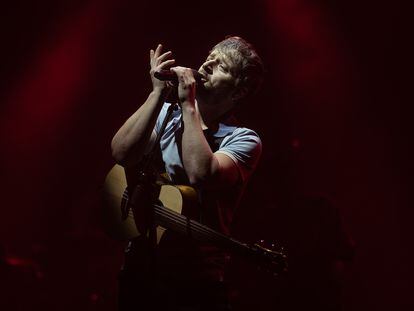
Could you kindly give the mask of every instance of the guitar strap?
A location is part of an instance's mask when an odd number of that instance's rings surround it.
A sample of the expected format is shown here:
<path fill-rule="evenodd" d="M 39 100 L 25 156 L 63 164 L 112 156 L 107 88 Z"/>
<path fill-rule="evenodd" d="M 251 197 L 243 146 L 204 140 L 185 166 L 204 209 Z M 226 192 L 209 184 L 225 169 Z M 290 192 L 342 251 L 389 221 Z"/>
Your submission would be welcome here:
<path fill-rule="evenodd" d="M 160 141 L 167 125 L 171 118 L 174 110 L 176 109 L 177 104 L 173 103 L 172 102 L 168 108 L 165 119 L 164 119 L 159 131 L 158 131 L 155 142 L 151 150 L 148 154 L 144 159 L 144 165 L 143 170 L 147 170 L 151 168 L 155 163 L 158 159 L 159 162 L 162 158 L 162 156 L 160 146 Z"/>
<path fill-rule="evenodd" d="M 135 200 L 139 200 L 140 192 L 147 192 L 155 183 L 153 176 L 155 176 L 154 171 L 158 171 L 161 166 L 162 160 L 160 145 L 160 141 L 169 120 L 171 119 L 173 111 L 177 105 L 172 103 L 168 108 L 166 116 L 157 134 L 155 142 L 150 152 L 143 157 L 137 168 L 138 178 L 131 179 L 131 184 L 127 175 L 128 183 L 123 195 L 123 198 L 121 204 L 122 219 L 124 220 L 128 217 L 129 211 L 134 203 Z M 150 201 L 158 197 L 158 193 L 152 193 L 151 196 Z M 143 188 L 145 190 L 139 191 L 136 190 Z M 139 186 L 146 186 L 144 188 Z"/>

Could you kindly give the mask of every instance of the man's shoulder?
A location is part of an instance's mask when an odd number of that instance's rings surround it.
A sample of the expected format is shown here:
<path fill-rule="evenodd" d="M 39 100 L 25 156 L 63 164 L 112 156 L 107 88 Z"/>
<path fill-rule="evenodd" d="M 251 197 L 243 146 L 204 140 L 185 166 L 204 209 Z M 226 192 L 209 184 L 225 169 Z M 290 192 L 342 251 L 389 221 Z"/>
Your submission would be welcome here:
<path fill-rule="evenodd" d="M 247 140 L 256 142 L 256 143 L 261 145 L 262 143 L 259 134 L 255 131 L 249 128 L 245 127 L 237 127 L 228 135 L 227 139 L 233 141 L 237 141 L 242 140 L 240 141 L 245 141 Z"/>
<path fill-rule="evenodd" d="M 257 132 L 247 127 L 243 126 L 237 118 L 233 115 L 231 115 L 219 124 L 219 129 L 217 133 L 218 136 L 221 136 L 229 138 L 237 138 L 256 137 L 258 141 L 258 142 L 262 143 L 261 142 L 260 138 Z"/>
<path fill-rule="evenodd" d="M 260 138 L 258 134 L 254 131 L 248 128 L 244 127 L 237 127 L 231 134 L 226 136 L 223 140 L 221 144 L 218 152 L 226 153 L 239 162 L 247 164 L 253 168 L 260 157 L 262 150 L 262 143 Z"/>

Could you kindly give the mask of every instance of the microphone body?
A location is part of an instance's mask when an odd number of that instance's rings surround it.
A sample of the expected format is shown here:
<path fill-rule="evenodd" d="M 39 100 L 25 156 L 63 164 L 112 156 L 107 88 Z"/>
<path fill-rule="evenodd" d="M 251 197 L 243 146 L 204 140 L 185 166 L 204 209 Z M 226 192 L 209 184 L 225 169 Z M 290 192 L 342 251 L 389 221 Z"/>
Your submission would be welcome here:
<path fill-rule="evenodd" d="M 177 75 L 173 72 L 169 70 L 159 70 L 161 71 L 156 71 L 154 74 L 155 78 L 156 78 L 162 81 L 171 81 L 173 84 L 178 85 L 178 79 Z M 201 82 L 203 77 L 197 70 L 193 69 L 191 69 L 197 84 Z"/>

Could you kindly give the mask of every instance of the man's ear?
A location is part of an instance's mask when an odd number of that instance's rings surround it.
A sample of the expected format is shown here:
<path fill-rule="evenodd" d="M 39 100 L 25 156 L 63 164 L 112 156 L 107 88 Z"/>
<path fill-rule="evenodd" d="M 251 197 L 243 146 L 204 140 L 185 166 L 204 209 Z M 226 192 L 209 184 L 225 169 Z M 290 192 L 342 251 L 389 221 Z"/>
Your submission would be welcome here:
<path fill-rule="evenodd" d="M 246 87 L 242 86 L 244 87 L 237 87 L 233 94 L 232 93 L 232 98 L 233 102 L 236 102 L 240 100 L 246 96 L 248 91 Z"/>

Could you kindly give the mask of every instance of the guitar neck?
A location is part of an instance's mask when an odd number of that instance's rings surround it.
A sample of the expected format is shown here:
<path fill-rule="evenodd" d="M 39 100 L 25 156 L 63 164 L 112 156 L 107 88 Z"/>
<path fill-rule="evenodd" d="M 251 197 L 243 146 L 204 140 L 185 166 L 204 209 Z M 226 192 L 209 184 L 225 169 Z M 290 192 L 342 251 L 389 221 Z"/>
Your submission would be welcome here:
<path fill-rule="evenodd" d="M 246 246 L 246 244 L 240 242 L 228 236 L 223 234 L 185 216 L 174 211 L 159 205 L 154 205 L 155 219 L 157 223 L 161 226 L 186 235 L 197 240 L 204 241 L 213 242 L 220 245 L 224 247 L 238 248 L 242 248 Z"/>
<path fill-rule="evenodd" d="M 161 226 L 186 235 L 197 240 L 215 243 L 217 245 L 225 249 L 229 249 L 238 253 L 245 255 L 250 255 L 254 257 L 259 256 L 263 256 L 263 249 L 256 245 L 250 245 L 237 240 L 210 228 L 185 216 L 159 205 L 154 205 L 154 207 L 156 222 Z"/>
<path fill-rule="evenodd" d="M 221 247 L 238 253 L 260 265 L 267 266 L 271 266 L 270 270 L 276 275 L 280 272 L 285 271 L 287 266 L 286 257 L 282 252 L 278 252 L 261 246 L 257 244 L 252 245 L 246 244 L 214 230 L 204 225 L 185 216 L 159 205 L 154 205 L 155 221 L 161 226 L 189 236 L 197 240 L 212 242 Z"/>

